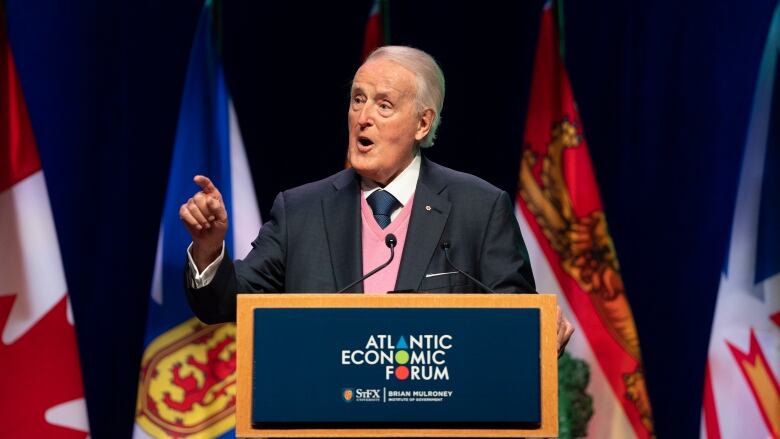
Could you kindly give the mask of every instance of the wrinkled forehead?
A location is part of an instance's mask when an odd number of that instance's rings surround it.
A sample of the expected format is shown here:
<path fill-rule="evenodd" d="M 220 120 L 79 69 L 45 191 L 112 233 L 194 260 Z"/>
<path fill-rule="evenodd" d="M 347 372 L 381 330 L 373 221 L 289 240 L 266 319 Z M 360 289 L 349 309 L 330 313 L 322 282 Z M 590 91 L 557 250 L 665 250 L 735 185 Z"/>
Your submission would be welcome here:
<path fill-rule="evenodd" d="M 414 95 L 416 91 L 416 77 L 413 72 L 400 64 L 390 60 L 383 59 L 367 61 L 356 72 L 352 82 L 352 91 L 359 90 L 367 92 L 395 93 L 401 95 Z"/>

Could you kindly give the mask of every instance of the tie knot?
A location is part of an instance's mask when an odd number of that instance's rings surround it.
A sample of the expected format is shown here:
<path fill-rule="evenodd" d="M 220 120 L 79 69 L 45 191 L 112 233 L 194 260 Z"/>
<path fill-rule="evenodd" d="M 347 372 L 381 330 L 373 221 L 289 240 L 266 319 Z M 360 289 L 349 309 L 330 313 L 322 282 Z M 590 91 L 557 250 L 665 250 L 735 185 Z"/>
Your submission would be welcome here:
<path fill-rule="evenodd" d="M 400 202 L 391 194 L 384 190 L 377 190 L 370 195 L 366 200 L 371 209 L 374 216 L 381 228 L 385 228 L 390 222 L 390 216 L 395 209 L 400 206 Z"/>
<path fill-rule="evenodd" d="M 374 215 L 390 215 L 398 206 L 400 204 L 394 196 L 385 190 L 377 190 L 370 195 L 367 199 L 367 202 L 371 208 Z"/>

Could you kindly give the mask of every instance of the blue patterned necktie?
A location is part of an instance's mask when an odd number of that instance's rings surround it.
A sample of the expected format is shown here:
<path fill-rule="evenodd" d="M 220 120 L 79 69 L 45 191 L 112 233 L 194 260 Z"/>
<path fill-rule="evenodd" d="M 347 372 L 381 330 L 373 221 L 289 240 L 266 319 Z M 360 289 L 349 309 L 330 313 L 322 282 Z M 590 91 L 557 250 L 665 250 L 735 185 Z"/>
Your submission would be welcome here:
<path fill-rule="evenodd" d="M 396 208 L 400 206 L 400 202 L 391 194 L 384 190 L 377 190 L 370 195 L 366 200 L 372 210 L 375 220 L 382 229 L 386 228 L 391 223 L 391 214 Z"/>

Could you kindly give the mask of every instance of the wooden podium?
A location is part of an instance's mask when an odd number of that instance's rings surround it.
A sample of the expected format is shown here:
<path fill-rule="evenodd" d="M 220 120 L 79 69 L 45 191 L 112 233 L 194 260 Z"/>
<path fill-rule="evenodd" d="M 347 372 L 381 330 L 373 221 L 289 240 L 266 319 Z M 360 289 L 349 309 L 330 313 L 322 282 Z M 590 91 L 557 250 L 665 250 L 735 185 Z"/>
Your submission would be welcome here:
<path fill-rule="evenodd" d="M 238 296 L 237 313 L 237 373 L 236 436 L 241 437 L 489 437 L 558 437 L 558 388 L 556 322 L 556 296 L 551 294 L 389 294 L 385 295 L 329 294 L 242 294 Z M 341 309 L 356 308 L 426 309 L 430 308 L 515 309 L 537 309 L 539 317 L 539 356 L 541 417 L 539 424 L 529 428 L 415 428 L 378 428 L 358 426 L 358 428 L 254 428 L 252 421 L 254 342 L 254 312 L 259 309 L 281 310 L 311 309 L 313 308 Z"/>

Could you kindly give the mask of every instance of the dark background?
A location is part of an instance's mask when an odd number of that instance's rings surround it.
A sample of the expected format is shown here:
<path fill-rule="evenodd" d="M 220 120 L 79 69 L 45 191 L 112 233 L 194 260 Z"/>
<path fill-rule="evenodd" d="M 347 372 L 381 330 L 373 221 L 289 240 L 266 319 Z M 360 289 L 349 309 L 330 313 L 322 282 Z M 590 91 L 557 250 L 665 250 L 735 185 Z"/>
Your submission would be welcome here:
<path fill-rule="evenodd" d="M 658 437 L 696 437 L 699 428 L 703 373 L 714 302 L 734 204 L 738 171 L 762 49 L 774 6 L 774 0 L 729 1 L 566 1 L 566 59 L 640 336 Z M 187 57 L 202 2 L 198 0 L 78 0 L 6 0 L 9 33 L 46 175 L 77 326 L 92 432 L 96 438 L 129 436 L 134 419 L 135 393 L 155 250 Z M 372 0 L 329 2 L 224 0 L 224 63 L 245 139 L 261 209 L 266 218 L 276 191 L 326 176 L 342 168 L 346 143 L 347 94 L 352 74 L 359 64 L 363 29 Z M 395 0 L 391 6 L 392 43 L 417 46 L 436 56 L 445 71 L 448 87 L 440 136 L 428 157 L 444 165 L 479 175 L 514 195 L 532 65 L 542 1 L 457 3 L 446 1 L 415 2 Z"/>

